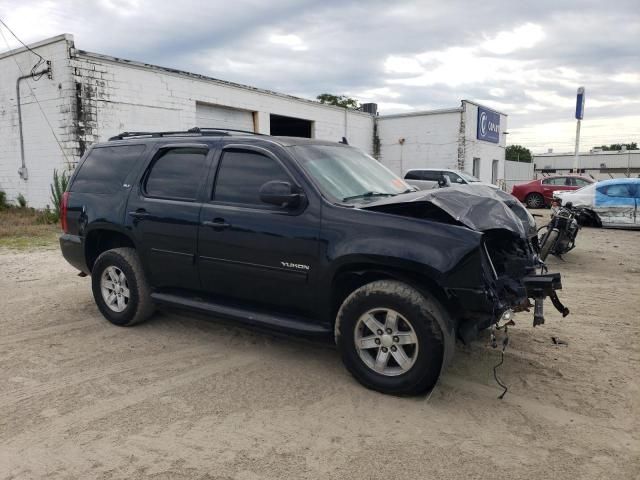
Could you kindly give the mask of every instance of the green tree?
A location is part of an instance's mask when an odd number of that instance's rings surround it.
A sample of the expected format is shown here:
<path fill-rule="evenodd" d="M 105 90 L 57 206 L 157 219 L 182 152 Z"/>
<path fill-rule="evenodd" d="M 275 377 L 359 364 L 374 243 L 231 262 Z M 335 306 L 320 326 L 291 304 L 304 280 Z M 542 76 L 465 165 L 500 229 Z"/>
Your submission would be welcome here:
<path fill-rule="evenodd" d="M 320 103 L 355 109 L 359 108 L 359 102 L 355 99 L 341 95 L 340 96 L 327 93 L 323 93 L 316 97 Z"/>
<path fill-rule="evenodd" d="M 520 145 L 510 145 L 506 147 L 505 156 L 506 160 L 516 161 L 528 163 L 532 162 L 532 156 L 531 151 L 527 148 Z"/>
<path fill-rule="evenodd" d="M 618 151 L 622 150 L 622 147 L 626 147 L 627 150 L 637 150 L 638 148 L 637 142 L 629 142 L 631 143 L 613 144 L 607 145 L 603 145 L 598 148 L 600 148 L 604 151 Z"/>

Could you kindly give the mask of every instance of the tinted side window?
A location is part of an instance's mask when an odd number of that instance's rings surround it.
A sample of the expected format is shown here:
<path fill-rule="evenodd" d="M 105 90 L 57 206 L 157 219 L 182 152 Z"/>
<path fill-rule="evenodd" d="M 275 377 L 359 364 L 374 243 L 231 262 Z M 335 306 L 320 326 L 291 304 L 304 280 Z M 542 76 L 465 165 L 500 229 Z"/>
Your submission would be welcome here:
<path fill-rule="evenodd" d="M 421 180 L 422 178 L 419 171 L 417 171 L 413 170 L 415 171 L 410 171 L 406 173 L 404 178 L 408 180 Z"/>
<path fill-rule="evenodd" d="M 461 178 L 460 176 L 455 173 L 451 172 L 443 172 L 443 176 L 448 177 L 450 182 L 453 183 L 464 183 Z"/>
<path fill-rule="evenodd" d="M 567 178 L 565 177 L 557 177 L 555 178 L 550 178 L 543 180 L 542 184 L 553 185 L 566 185 L 566 182 Z"/>
<path fill-rule="evenodd" d="M 423 180 L 432 181 L 438 181 L 441 177 L 441 172 L 439 171 L 423 171 L 422 174 Z"/>
<path fill-rule="evenodd" d="M 119 189 L 145 148 L 143 145 L 124 145 L 126 146 L 98 147 L 93 149 L 83 163 L 71 187 L 70 191 L 89 193 L 113 193 Z"/>
<path fill-rule="evenodd" d="M 591 182 L 589 182 L 586 180 L 579 178 L 574 178 L 575 185 L 579 187 L 583 187 L 591 184 Z"/>
<path fill-rule="evenodd" d="M 222 157 L 216 180 L 214 195 L 214 201 L 226 202 L 257 206 L 267 206 L 259 199 L 259 190 L 264 183 L 274 180 L 291 181 L 283 167 L 271 158 L 251 151 L 226 151 Z"/>
<path fill-rule="evenodd" d="M 207 153 L 207 149 L 191 148 L 175 148 L 163 150 L 154 161 L 145 183 L 145 191 L 148 196 L 164 198 L 187 200 L 195 200 L 200 183 L 205 173 L 205 161 Z"/>
<path fill-rule="evenodd" d="M 632 185 L 624 184 L 620 184 L 616 185 L 610 185 L 600 188 L 599 191 L 604 194 L 610 197 L 616 197 L 629 198 L 633 197 L 633 191 Z"/>

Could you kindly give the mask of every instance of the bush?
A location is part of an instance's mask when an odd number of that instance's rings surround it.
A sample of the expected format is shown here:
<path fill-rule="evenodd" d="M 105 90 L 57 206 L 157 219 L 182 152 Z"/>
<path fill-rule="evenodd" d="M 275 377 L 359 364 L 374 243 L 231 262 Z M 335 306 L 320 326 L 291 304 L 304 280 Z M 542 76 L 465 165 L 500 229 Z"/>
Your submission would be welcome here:
<path fill-rule="evenodd" d="M 38 211 L 38 216 L 36 220 L 36 224 L 56 224 L 59 220 L 59 215 L 56 215 L 55 212 L 50 209 L 48 205 L 47 205 L 46 209 Z"/>
<path fill-rule="evenodd" d="M 23 194 L 21 193 L 17 196 L 16 200 L 18 204 L 19 208 L 26 208 L 27 206 L 27 201 Z"/>
<path fill-rule="evenodd" d="M 9 207 L 8 206 L 6 199 L 6 194 L 4 191 L 0 190 L 0 210 L 4 210 Z"/>
<path fill-rule="evenodd" d="M 53 176 L 53 182 L 50 186 L 51 190 L 51 199 L 53 207 L 53 213 L 55 218 L 59 218 L 60 214 L 60 209 L 62 197 L 67 188 L 69 180 L 68 174 L 64 171 L 60 174 L 58 174 L 58 170 L 54 169 Z"/>

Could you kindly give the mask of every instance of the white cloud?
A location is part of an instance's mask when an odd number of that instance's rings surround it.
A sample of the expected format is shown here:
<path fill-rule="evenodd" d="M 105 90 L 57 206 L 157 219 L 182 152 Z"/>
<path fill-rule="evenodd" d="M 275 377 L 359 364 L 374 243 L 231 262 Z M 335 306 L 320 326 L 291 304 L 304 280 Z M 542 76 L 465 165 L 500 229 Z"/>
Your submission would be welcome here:
<path fill-rule="evenodd" d="M 303 41 L 299 36 L 292 34 L 273 34 L 269 37 L 269 41 L 273 44 L 287 47 L 294 51 L 304 51 L 308 49 L 307 45 L 305 45 Z"/>
<path fill-rule="evenodd" d="M 533 47 L 545 38 L 545 33 L 541 26 L 533 23 L 527 23 L 509 31 L 501 31 L 492 38 L 489 38 L 481 44 L 482 48 L 494 54 L 507 54 L 520 49 L 527 49 Z"/>
<path fill-rule="evenodd" d="M 610 79 L 616 82 L 630 84 L 640 84 L 640 73 L 635 73 L 630 72 L 626 73 L 622 73 L 615 75 Z"/>
<path fill-rule="evenodd" d="M 385 61 L 384 65 L 386 73 L 397 74 L 421 74 L 424 70 L 420 63 L 414 58 L 399 56 L 389 56 Z"/>
<path fill-rule="evenodd" d="M 413 74 L 404 77 L 388 79 L 386 83 L 409 86 L 420 86 L 427 87 L 442 84 L 455 87 L 477 83 L 499 83 L 503 81 L 524 82 L 524 72 L 533 70 L 525 61 L 482 56 L 475 47 L 452 47 L 442 50 L 428 51 L 414 56 L 413 58 L 405 57 L 400 64 L 395 58 L 393 64 L 404 68 L 404 72 Z M 388 73 L 401 73 L 403 69 L 399 68 L 392 72 L 388 68 L 388 62 L 384 62 Z"/>
<path fill-rule="evenodd" d="M 351 95 L 357 98 L 361 101 L 375 101 L 380 98 L 397 99 L 402 95 L 398 92 L 393 90 L 388 87 L 381 87 L 379 88 L 374 88 L 354 93 Z"/>

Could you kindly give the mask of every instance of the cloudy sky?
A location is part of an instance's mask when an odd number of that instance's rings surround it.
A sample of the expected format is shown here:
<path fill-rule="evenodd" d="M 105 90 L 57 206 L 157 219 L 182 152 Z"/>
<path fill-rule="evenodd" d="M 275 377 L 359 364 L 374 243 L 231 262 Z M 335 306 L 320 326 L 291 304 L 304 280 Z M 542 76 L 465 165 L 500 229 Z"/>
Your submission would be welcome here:
<path fill-rule="evenodd" d="M 458 106 L 463 97 L 484 103 L 509 115 L 509 143 L 521 143 L 537 151 L 572 151 L 575 132 L 575 89 L 582 84 L 587 88 L 587 106 L 582 129 L 583 149 L 604 143 L 640 140 L 640 7 L 638 0 L 510 1 L 395 1 L 271 0 L 267 1 L 119 0 L 2 0 L 0 16 L 26 43 L 65 32 L 74 34 L 77 48 L 196 72 L 224 79 L 310 98 L 324 92 L 349 95 L 361 101 L 376 101 L 382 114 Z M 18 45 L 4 32 L 12 47 Z M 7 48 L 0 36 L 0 51 Z"/>

